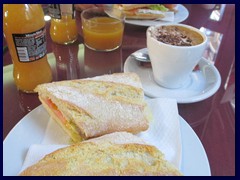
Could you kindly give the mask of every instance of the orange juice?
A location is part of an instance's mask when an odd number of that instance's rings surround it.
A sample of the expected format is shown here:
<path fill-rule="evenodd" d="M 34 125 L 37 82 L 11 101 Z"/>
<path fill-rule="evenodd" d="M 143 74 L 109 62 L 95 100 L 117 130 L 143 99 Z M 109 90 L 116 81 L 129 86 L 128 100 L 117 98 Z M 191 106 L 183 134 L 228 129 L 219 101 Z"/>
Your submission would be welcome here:
<path fill-rule="evenodd" d="M 77 27 L 75 19 L 74 18 L 73 20 L 71 15 L 65 15 L 60 19 L 56 19 L 52 18 L 51 21 L 50 34 L 53 41 L 59 44 L 67 44 L 72 43 L 76 41 L 78 36 Z"/>
<path fill-rule="evenodd" d="M 83 19 L 83 29 L 84 41 L 85 45 L 92 49 L 105 51 L 112 50 L 117 48 L 121 45 L 123 36 L 124 26 L 123 22 L 117 19 L 109 17 L 95 17 L 85 21 Z"/>
<path fill-rule="evenodd" d="M 21 90 L 27 92 L 33 92 L 33 89 L 39 84 L 49 82 L 52 80 L 52 75 L 50 66 L 48 63 L 46 53 L 46 34 L 44 16 L 43 11 L 41 5 L 33 4 L 3 4 L 3 25 L 4 35 L 6 39 L 11 56 L 13 64 L 13 76 L 17 87 Z"/>

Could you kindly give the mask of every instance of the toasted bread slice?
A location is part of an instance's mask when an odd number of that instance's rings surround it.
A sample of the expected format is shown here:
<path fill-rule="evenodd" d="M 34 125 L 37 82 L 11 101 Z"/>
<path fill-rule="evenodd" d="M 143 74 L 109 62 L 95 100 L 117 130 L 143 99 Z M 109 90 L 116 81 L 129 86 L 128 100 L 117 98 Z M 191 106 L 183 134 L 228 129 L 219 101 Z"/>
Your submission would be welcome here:
<path fill-rule="evenodd" d="M 118 74 L 100 76 L 92 78 L 76 80 L 64 81 L 49 83 L 40 85 L 34 90 L 39 93 L 39 98 L 43 105 L 54 120 L 59 123 L 62 128 L 70 135 L 74 142 L 76 142 L 114 132 L 125 131 L 133 133 L 138 133 L 148 129 L 150 119 L 152 118 L 151 113 L 144 99 L 144 95 L 139 77 L 133 73 L 116 73 Z"/>
<path fill-rule="evenodd" d="M 155 176 L 177 176 L 182 175 L 180 171 L 164 159 L 164 154 L 155 147 L 150 145 L 146 145 L 137 143 L 117 144 L 106 142 L 99 143 L 89 142 L 82 142 L 55 151 L 47 155 L 41 160 L 39 162 L 23 171 L 20 175 L 25 176 L 95 176 L 111 176 L 115 175 L 122 176 L 135 176 L 139 175 L 144 176 L 144 175 Z"/>

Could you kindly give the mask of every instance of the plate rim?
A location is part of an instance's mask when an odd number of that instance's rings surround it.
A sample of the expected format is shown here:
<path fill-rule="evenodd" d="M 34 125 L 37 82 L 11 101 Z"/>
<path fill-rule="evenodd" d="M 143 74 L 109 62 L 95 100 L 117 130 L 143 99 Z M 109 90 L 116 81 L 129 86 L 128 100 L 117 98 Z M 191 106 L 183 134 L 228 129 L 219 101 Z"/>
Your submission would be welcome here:
<path fill-rule="evenodd" d="M 220 87 L 221 83 L 221 76 L 217 68 L 210 62 L 205 58 L 203 56 L 200 61 L 200 62 L 202 61 L 210 66 L 216 78 L 215 84 L 211 87 L 212 88 L 204 93 L 200 93 L 200 95 L 197 95 L 185 98 L 180 99 L 175 97 L 167 97 L 169 98 L 173 98 L 177 100 L 177 103 L 181 104 L 193 103 L 197 102 L 202 101 L 210 97 L 215 94 Z M 128 56 L 124 63 L 124 72 L 130 72 L 126 64 L 130 64 L 129 63 L 131 60 L 131 55 L 136 52 L 141 51 L 147 52 L 147 48 L 143 48 L 134 52 Z M 162 98 L 158 96 L 156 95 L 151 94 L 153 93 L 148 92 L 143 88 L 145 95 L 151 98 Z M 161 87 L 162 88 L 167 90 L 167 88 Z M 154 84 L 156 84 L 155 81 Z"/>
<path fill-rule="evenodd" d="M 9 170 L 7 170 L 7 168 L 11 168 L 11 172 L 15 171 L 17 168 L 19 172 L 20 171 L 26 155 L 28 150 L 28 149 L 32 143 L 26 141 L 24 145 L 23 146 L 21 142 L 20 141 L 14 145 L 18 144 L 17 145 L 17 147 L 21 146 L 23 152 L 18 152 L 19 155 L 20 153 L 22 157 L 18 157 L 18 158 L 22 158 L 22 162 L 20 162 L 21 166 L 16 168 L 12 168 L 12 164 L 7 160 L 12 159 L 14 159 L 11 153 L 11 158 L 10 158 L 5 155 L 8 155 L 12 152 L 10 152 L 5 148 L 11 148 L 12 150 L 12 144 L 8 141 L 15 138 L 16 137 L 13 137 L 17 130 L 20 128 L 24 129 L 25 125 L 28 123 L 37 122 L 37 118 L 32 120 L 30 117 L 35 115 L 36 113 L 40 113 L 44 115 L 49 115 L 41 104 L 34 109 L 22 118 L 13 128 L 8 134 L 5 138 L 3 142 L 3 176 L 14 176 L 18 174 L 9 174 Z M 200 140 L 194 131 L 183 118 L 179 115 L 180 128 L 181 136 L 181 142 L 184 142 L 182 138 L 183 138 L 183 134 L 185 133 L 186 129 L 192 133 L 192 139 L 193 137 L 200 148 L 201 146 L 201 155 L 205 158 L 204 163 L 205 163 L 204 167 L 206 168 L 204 176 L 205 175 L 211 175 L 209 163 L 206 152 Z M 183 162 L 186 155 L 189 156 L 189 154 L 184 153 L 184 150 L 182 150 L 182 154 L 181 169 L 182 171 Z M 47 118 L 43 121 L 41 121 L 42 125 L 42 127 L 46 128 L 49 118 Z M 39 138 L 43 138 L 44 132 L 41 137 L 37 137 Z M 14 165 L 19 164 L 19 161 L 17 164 L 15 161 Z M 183 133 L 182 129 L 185 129 Z M 45 132 L 45 129 L 42 131 Z M 34 140 L 35 141 L 36 137 Z M 24 147 L 27 146 L 29 147 Z"/>

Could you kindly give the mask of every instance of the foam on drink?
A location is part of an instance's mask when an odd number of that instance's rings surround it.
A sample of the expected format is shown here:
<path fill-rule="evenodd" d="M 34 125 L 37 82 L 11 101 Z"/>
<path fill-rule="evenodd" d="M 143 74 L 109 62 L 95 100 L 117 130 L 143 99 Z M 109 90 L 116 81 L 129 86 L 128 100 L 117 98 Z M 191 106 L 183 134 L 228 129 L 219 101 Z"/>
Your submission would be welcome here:
<path fill-rule="evenodd" d="M 192 46 L 200 44 L 203 42 L 203 37 L 198 33 L 194 31 L 184 27 L 176 26 L 159 26 L 161 27 L 153 28 L 151 32 L 152 37 L 163 43 L 172 45 L 177 46 Z"/>

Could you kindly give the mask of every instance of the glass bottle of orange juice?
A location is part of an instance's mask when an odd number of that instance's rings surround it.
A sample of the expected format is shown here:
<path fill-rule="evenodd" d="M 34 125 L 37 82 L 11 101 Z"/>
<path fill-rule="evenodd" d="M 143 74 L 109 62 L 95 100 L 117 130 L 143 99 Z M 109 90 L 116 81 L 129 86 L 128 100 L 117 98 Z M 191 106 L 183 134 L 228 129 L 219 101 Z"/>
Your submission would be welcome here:
<path fill-rule="evenodd" d="M 15 83 L 18 89 L 27 92 L 33 92 L 34 89 L 38 84 L 50 82 L 52 79 L 52 75 L 51 68 L 47 60 L 46 51 L 46 34 L 44 16 L 43 10 L 41 5 L 35 4 L 3 4 L 3 25 L 4 35 L 6 39 L 12 60 L 13 64 L 13 75 Z"/>
<path fill-rule="evenodd" d="M 73 4 L 49 4 L 49 14 L 51 17 L 50 35 L 53 42 L 55 42 L 59 44 L 69 44 L 74 42 L 77 40 L 78 36 L 77 26 L 75 18 L 75 13 Z"/>

